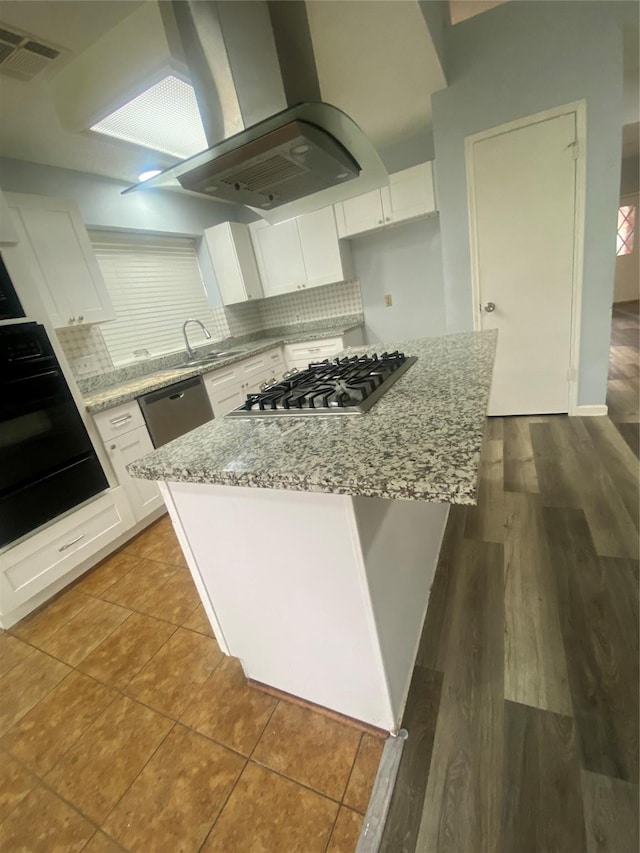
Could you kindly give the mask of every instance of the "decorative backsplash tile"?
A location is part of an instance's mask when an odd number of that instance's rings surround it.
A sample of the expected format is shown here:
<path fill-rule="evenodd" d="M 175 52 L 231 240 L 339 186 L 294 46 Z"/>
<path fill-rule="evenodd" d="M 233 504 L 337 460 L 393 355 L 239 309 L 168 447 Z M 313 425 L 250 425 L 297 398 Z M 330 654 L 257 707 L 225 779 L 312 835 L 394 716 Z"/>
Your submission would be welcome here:
<path fill-rule="evenodd" d="M 57 334 L 73 373 L 75 377 L 87 377 L 100 375 L 113 369 L 113 364 L 105 343 L 99 326 L 77 326 L 57 330 Z"/>
<path fill-rule="evenodd" d="M 255 336 L 264 330 L 279 329 L 349 315 L 362 315 L 363 309 L 359 281 L 352 281 L 313 288 L 308 290 L 225 307 L 221 306 L 211 310 L 211 318 L 207 325 L 214 341 Z M 87 381 L 85 390 L 90 391 L 90 379 L 115 370 L 110 357 L 99 326 L 84 326 L 58 330 L 58 335 L 75 377 Z M 148 360 L 117 368 L 118 381 L 141 375 L 148 370 Z M 172 354 L 167 354 L 161 361 L 172 362 Z"/>
<path fill-rule="evenodd" d="M 360 287 L 358 280 L 322 286 L 299 292 L 295 292 L 265 299 L 260 302 L 262 324 L 262 328 L 291 325 L 295 323 L 312 321 L 317 319 L 354 314 L 361 314 L 363 310 Z"/>

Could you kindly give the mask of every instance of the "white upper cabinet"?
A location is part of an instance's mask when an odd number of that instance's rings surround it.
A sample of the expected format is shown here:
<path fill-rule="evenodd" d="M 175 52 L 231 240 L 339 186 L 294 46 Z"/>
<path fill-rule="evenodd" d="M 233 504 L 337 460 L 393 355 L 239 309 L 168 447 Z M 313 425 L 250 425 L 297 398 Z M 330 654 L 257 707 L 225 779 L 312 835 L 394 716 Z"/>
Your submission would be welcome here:
<path fill-rule="evenodd" d="M 258 271 L 253 247 L 247 226 L 240 223 L 227 222 L 205 229 L 204 235 L 224 304 L 229 305 L 263 297 L 263 292 Z"/>
<path fill-rule="evenodd" d="M 296 218 L 306 276 L 305 287 L 313 287 L 347 280 L 352 277 L 350 246 L 339 243 L 333 206 L 327 207 Z"/>
<path fill-rule="evenodd" d="M 333 207 L 327 207 L 276 225 L 270 225 L 265 222 L 252 223 L 250 228 L 265 297 L 347 280 L 352 274 L 350 248 L 339 244 L 337 229 Z"/>
<path fill-rule="evenodd" d="M 106 287 L 78 207 L 74 201 L 29 195 L 7 194 L 6 198 L 20 242 L 30 246 L 34 268 L 34 278 L 38 284 L 42 300 L 51 320 L 56 327 L 95 323 L 113 319 L 114 313 Z"/>
<path fill-rule="evenodd" d="M 432 163 L 426 162 L 389 176 L 389 186 L 360 195 L 335 205 L 335 211 L 339 237 L 344 238 L 377 230 L 384 227 L 435 213 L 437 209 L 434 190 Z"/>
<path fill-rule="evenodd" d="M 388 191 L 383 197 L 383 202 L 385 217 L 385 223 L 394 223 L 428 215 L 436 211 L 433 177 L 432 162 L 427 162 L 391 175 Z"/>
<path fill-rule="evenodd" d="M 384 226 L 384 214 L 382 200 L 382 191 L 378 189 L 346 200 L 340 204 L 336 205 L 336 211 L 338 223 L 339 237 L 346 237 L 378 229 Z"/>
<path fill-rule="evenodd" d="M 250 227 L 256 251 L 256 257 L 265 296 L 271 296 L 301 289 L 306 280 L 306 275 L 296 220 L 292 219 L 275 225 L 270 225 L 265 222 L 254 223 Z"/>

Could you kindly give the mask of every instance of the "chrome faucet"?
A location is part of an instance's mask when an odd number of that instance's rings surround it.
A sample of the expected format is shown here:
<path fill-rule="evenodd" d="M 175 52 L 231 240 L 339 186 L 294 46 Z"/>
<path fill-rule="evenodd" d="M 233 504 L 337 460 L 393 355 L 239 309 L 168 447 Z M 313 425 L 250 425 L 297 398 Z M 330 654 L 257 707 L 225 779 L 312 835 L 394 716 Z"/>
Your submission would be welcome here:
<path fill-rule="evenodd" d="M 204 324 L 199 320 L 195 318 L 188 318 L 183 325 L 183 333 L 187 355 L 189 360 L 193 360 L 196 358 L 196 354 L 189 342 L 187 334 L 187 327 L 189 323 L 196 323 L 201 327 L 206 339 L 210 340 L 212 336 Z"/>

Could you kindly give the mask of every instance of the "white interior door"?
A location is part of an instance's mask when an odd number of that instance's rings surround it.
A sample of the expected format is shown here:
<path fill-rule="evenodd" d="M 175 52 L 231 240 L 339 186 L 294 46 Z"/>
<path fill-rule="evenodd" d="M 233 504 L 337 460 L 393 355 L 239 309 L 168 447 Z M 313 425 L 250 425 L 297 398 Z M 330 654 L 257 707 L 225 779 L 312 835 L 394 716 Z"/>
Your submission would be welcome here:
<path fill-rule="evenodd" d="M 472 232 L 472 264 L 477 287 L 480 329 L 498 328 L 498 346 L 489 406 L 489 415 L 508 415 L 568 412 L 575 227 L 576 151 L 576 115 L 569 113 L 475 141 L 471 147 L 470 221 Z"/>

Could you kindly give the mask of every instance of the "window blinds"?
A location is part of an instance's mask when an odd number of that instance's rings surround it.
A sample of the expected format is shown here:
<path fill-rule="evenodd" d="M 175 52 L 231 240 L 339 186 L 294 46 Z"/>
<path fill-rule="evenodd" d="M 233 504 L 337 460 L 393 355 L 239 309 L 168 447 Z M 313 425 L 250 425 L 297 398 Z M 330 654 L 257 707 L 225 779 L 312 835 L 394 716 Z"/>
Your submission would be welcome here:
<path fill-rule="evenodd" d="M 91 241 L 117 316 L 115 320 L 101 325 L 101 330 L 114 365 L 122 365 L 140 358 L 154 356 L 184 348 L 182 325 L 188 317 L 197 318 L 207 325 L 211 320 L 211 313 L 196 256 L 194 242 L 188 239 L 127 235 L 93 231 Z M 205 339 L 197 327 L 190 327 L 190 340 L 195 346 Z"/>

